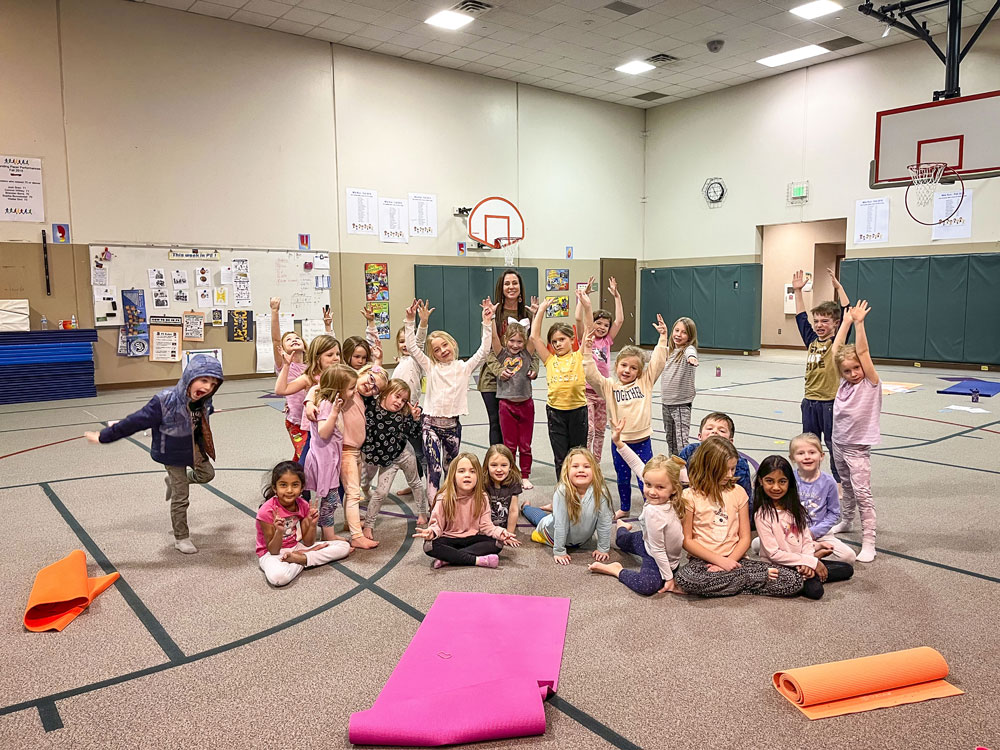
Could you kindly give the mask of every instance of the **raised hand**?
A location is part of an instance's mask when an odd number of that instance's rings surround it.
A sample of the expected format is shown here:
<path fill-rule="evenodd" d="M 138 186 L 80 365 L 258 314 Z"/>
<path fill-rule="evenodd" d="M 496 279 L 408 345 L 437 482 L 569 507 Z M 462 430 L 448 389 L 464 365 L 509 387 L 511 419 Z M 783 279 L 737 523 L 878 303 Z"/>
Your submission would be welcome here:
<path fill-rule="evenodd" d="M 620 297 L 618 287 L 615 277 L 609 277 L 608 286 L 608 291 L 616 298 Z"/>
<path fill-rule="evenodd" d="M 803 270 L 797 270 L 793 275 L 792 282 L 792 286 L 794 290 L 802 290 L 805 284 L 805 279 Z"/>
<path fill-rule="evenodd" d="M 338 393 L 335 398 L 333 402 L 332 407 L 333 412 L 338 412 L 342 410 L 344 405 L 344 401 L 341 395 Z"/>
<path fill-rule="evenodd" d="M 411 415 L 414 420 L 419 420 L 422 415 L 422 410 L 418 403 L 411 402 L 410 405 Z"/>
<path fill-rule="evenodd" d="M 368 323 L 372 323 L 374 320 L 374 312 L 371 304 L 367 303 L 361 310 L 362 314 L 368 322 Z"/>
<path fill-rule="evenodd" d="M 332 311 L 330 305 L 323 305 L 323 318 L 325 327 L 328 331 L 332 326 L 332 319 L 333 321 Z"/>
<path fill-rule="evenodd" d="M 272 524 L 274 527 L 276 532 L 279 532 L 283 537 L 286 525 L 286 517 L 279 514 L 276 508 L 272 511 Z"/>
<path fill-rule="evenodd" d="M 531 296 L 530 300 L 530 304 L 526 306 L 527 311 L 528 310 L 532 317 L 537 313 L 539 305 L 539 300 L 537 296 Z"/>
<path fill-rule="evenodd" d="M 661 314 L 656 314 L 657 321 L 651 325 L 653 326 L 661 336 L 668 334 L 669 330 L 663 319 Z"/>
<path fill-rule="evenodd" d="M 426 326 L 429 318 L 436 308 L 429 307 L 429 300 L 417 300 L 417 312 L 419 316 L 421 325 Z"/>
<path fill-rule="evenodd" d="M 871 309 L 866 300 L 858 300 L 855 306 L 850 309 L 850 314 L 855 324 L 863 323 L 865 318 L 871 310 Z"/>
<path fill-rule="evenodd" d="M 405 313 L 405 319 L 408 321 L 413 321 L 415 318 L 420 304 L 420 300 L 414 299 L 410 305 L 406 308 Z"/>
<path fill-rule="evenodd" d="M 482 310 L 482 319 L 483 323 L 489 324 L 493 319 L 495 312 L 494 304 L 489 298 L 482 300 L 481 304 Z"/>
<path fill-rule="evenodd" d="M 827 267 L 826 271 L 830 278 L 831 282 L 835 289 L 838 288 L 843 288 L 837 277 L 834 267 Z"/>
<path fill-rule="evenodd" d="M 271 297 L 269 300 L 269 305 L 272 313 L 277 314 L 280 309 L 280 297 Z"/>

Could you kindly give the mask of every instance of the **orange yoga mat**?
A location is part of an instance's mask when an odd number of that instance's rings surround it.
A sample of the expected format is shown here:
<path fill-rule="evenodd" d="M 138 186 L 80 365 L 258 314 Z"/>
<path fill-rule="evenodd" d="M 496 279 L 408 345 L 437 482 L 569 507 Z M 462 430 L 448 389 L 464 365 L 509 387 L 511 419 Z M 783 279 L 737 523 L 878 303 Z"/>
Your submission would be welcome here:
<path fill-rule="evenodd" d="M 118 572 L 88 579 L 85 553 L 80 550 L 74 550 L 65 558 L 40 570 L 36 576 L 24 617 L 24 625 L 29 631 L 62 630 L 73 620 L 100 594 L 113 584 L 120 577 Z"/>
<path fill-rule="evenodd" d="M 963 694 L 962 690 L 945 681 L 950 669 L 943 656 L 934 648 L 920 647 L 890 653 L 792 669 L 775 673 L 772 678 L 775 688 L 811 720 Z"/>

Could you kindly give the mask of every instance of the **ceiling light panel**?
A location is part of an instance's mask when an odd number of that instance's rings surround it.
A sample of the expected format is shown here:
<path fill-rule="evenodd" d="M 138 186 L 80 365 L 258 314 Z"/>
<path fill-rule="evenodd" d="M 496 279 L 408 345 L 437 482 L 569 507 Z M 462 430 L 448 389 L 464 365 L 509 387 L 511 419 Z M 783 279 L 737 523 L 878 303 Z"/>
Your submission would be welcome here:
<path fill-rule="evenodd" d="M 756 62 L 767 67 L 777 67 L 796 62 L 816 56 L 825 54 L 829 51 L 823 47 L 816 45 L 809 45 L 768 57 L 756 60 Z"/>
<path fill-rule="evenodd" d="M 844 9 L 841 5 L 831 0 L 816 0 L 791 9 L 790 12 L 805 19 L 813 19 L 827 15 Z"/>
<path fill-rule="evenodd" d="M 425 23 L 438 27 L 453 30 L 461 28 L 472 22 L 475 19 L 471 16 L 449 10 L 445 10 L 435 14 L 425 20 Z"/>
<path fill-rule="evenodd" d="M 617 67 L 615 69 L 616 71 L 634 75 L 655 69 L 655 66 L 640 60 L 635 60 Z"/>

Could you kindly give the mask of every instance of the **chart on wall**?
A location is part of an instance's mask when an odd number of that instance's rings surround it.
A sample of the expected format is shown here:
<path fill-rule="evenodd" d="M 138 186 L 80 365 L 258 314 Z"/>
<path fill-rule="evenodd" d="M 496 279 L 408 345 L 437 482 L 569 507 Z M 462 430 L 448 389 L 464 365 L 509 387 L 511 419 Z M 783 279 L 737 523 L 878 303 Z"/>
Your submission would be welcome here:
<path fill-rule="evenodd" d="M 208 248 L 184 248 L 107 245 L 91 245 L 92 284 L 96 327 L 111 327 L 126 324 L 124 311 L 119 305 L 119 290 L 140 290 L 150 314 L 180 316 L 187 312 L 200 310 L 212 325 L 223 325 L 231 310 L 244 310 L 262 313 L 268 312 L 270 297 L 281 297 L 281 313 L 292 313 L 296 319 L 322 318 L 323 306 L 330 303 L 329 270 L 314 268 L 314 254 L 269 250 Z"/>

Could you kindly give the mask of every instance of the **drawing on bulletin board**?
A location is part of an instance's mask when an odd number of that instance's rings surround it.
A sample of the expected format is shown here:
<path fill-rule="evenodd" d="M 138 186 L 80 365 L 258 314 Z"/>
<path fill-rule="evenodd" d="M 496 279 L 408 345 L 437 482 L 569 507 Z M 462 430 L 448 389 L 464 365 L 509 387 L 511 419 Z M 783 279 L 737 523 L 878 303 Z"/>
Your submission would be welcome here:
<path fill-rule="evenodd" d="M 546 291 L 569 291 L 569 269 L 546 269 Z"/>
<path fill-rule="evenodd" d="M 366 263 L 365 268 L 366 300 L 370 301 L 389 301 L 388 272 L 387 263 Z"/>
<path fill-rule="evenodd" d="M 554 301 L 546 310 L 546 317 L 569 317 L 569 295 L 561 295 L 550 298 Z"/>
<path fill-rule="evenodd" d="M 371 309 L 374 315 L 374 323 L 378 334 L 378 338 L 386 340 L 390 338 L 390 329 L 389 306 L 389 302 L 372 302 Z"/>

